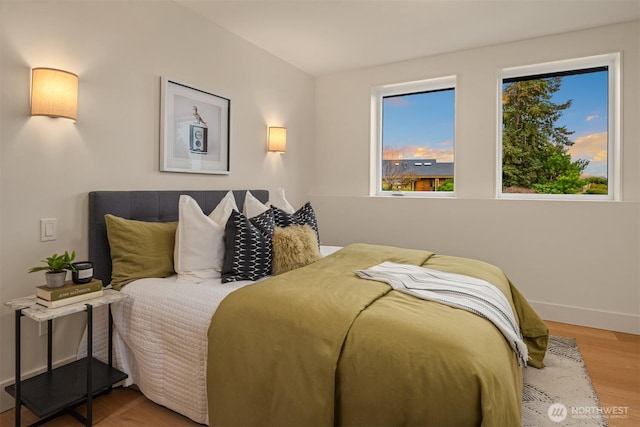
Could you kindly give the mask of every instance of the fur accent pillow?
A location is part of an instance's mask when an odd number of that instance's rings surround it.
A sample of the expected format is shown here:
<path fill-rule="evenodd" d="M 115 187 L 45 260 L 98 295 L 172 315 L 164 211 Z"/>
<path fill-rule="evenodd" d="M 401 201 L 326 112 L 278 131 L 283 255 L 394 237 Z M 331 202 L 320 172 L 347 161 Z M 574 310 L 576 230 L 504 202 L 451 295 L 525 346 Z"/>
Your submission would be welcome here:
<path fill-rule="evenodd" d="M 273 253 L 272 274 L 275 275 L 305 266 L 312 263 L 321 258 L 316 233 L 310 225 L 293 225 L 283 228 L 277 226 L 272 237 L 273 246 Z"/>
<path fill-rule="evenodd" d="M 316 234 L 317 245 L 320 246 L 320 239 L 317 219 L 310 202 L 308 202 L 295 212 L 290 214 L 275 206 L 271 207 L 273 212 L 276 224 L 279 227 L 288 227 L 292 225 L 308 225 L 313 229 Z"/>

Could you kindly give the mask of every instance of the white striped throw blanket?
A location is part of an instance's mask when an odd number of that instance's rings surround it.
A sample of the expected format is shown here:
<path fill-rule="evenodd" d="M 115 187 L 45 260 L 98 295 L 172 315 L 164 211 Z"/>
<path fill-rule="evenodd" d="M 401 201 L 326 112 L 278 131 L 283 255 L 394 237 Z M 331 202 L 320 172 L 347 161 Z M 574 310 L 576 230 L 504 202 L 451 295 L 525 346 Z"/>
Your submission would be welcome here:
<path fill-rule="evenodd" d="M 395 290 L 409 294 L 425 300 L 438 302 L 449 306 L 466 310 L 490 321 L 497 327 L 507 340 L 516 355 L 520 366 L 525 366 L 528 359 L 528 350 L 523 340 L 518 323 L 511 307 L 505 295 L 495 286 L 484 280 L 464 275 L 439 271 L 414 265 L 384 262 L 366 270 L 357 270 L 356 274 L 361 278 L 384 282 L 390 285 Z"/>

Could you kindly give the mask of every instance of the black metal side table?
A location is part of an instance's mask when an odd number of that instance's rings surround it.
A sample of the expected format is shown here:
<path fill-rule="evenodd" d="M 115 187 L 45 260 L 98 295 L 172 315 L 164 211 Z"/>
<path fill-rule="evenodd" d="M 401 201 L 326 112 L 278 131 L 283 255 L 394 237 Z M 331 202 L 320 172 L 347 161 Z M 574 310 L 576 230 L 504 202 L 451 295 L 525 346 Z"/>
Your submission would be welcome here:
<path fill-rule="evenodd" d="M 58 308 L 50 309 L 37 304 L 35 295 L 6 302 L 5 304 L 15 310 L 15 375 L 16 383 L 4 388 L 15 400 L 15 427 L 21 427 L 20 413 L 22 404 L 40 419 L 31 426 L 41 425 L 62 414 L 68 413 L 87 426 L 92 426 L 92 404 L 95 397 L 110 392 L 113 385 L 127 378 L 128 375 L 112 367 L 112 327 L 111 304 L 119 301 L 128 296 L 112 289 L 106 289 L 102 296 Z M 52 369 L 52 319 L 83 311 L 87 314 L 87 357 Z M 47 371 L 25 380 L 21 380 L 21 319 L 24 315 L 38 322 L 47 321 L 49 327 L 47 357 Z M 109 317 L 108 328 L 108 364 L 93 357 L 93 308 L 107 304 Z M 86 416 L 79 414 L 75 409 L 84 403 L 88 404 Z"/>

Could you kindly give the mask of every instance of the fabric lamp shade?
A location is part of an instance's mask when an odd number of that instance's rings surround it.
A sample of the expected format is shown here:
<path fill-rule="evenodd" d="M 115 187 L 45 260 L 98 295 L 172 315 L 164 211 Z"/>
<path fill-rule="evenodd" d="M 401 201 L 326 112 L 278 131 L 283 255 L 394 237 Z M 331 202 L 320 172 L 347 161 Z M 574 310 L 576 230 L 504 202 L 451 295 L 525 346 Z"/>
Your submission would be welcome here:
<path fill-rule="evenodd" d="M 75 122 L 77 118 L 78 90 L 78 76 L 70 72 L 48 68 L 34 68 L 32 71 L 31 116 L 44 116 L 68 118 Z"/>
<path fill-rule="evenodd" d="M 275 152 L 286 152 L 286 143 L 287 129 L 283 127 L 269 127 L 268 138 L 268 151 Z"/>

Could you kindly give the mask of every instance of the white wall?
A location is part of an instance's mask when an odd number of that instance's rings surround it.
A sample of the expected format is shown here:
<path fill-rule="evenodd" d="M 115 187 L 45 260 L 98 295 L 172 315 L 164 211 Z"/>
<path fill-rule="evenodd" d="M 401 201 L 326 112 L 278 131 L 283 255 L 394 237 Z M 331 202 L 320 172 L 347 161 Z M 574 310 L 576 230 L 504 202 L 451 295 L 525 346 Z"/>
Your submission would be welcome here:
<path fill-rule="evenodd" d="M 639 23 L 635 22 L 441 55 L 325 76 L 316 80 L 316 128 L 315 163 L 317 172 L 312 186 L 311 199 L 319 217 L 322 241 L 328 244 L 343 245 L 358 241 L 426 249 L 445 254 L 478 258 L 500 266 L 546 319 L 636 333 L 640 332 L 640 140 Z M 588 56 L 621 51 L 622 57 L 623 116 L 622 121 L 622 202 L 591 202 L 500 200 L 494 199 L 496 158 L 497 72 L 503 68 Z M 370 139 L 370 88 L 380 85 L 419 80 L 450 75 L 457 75 L 456 152 L 456 199 L 430 199 L 369 197 Z"/>
<path fill-rule="evenodd" d="M 638 22 L 426 58 L 314 79 L 171 2 L 0 1 L 0 386 L 13 379 L 13 314 L 3 302 L 29 294 L 42 279 L 25 271 L 54 250 L 76 249 L 81 259 L 87 255 L 87 191 L 102 189 L 212 189 L 285 186 L 290 200 L 297 206 L 310 197 L 319 216 L 322 240 L 330 245 L 360 241 L 428 249 L 447 254 L 474 257 L 500 265 L 547 319 L 640 333 L 640 222 L 639 37 Z M 494 200 L 493 195 L 495 173 L 496 73 L 499 68 L 611 52 L 622 51 L 624 68 L 623 167 L 623 201 L 613 203 Z M 456 135 L 457 199 L 369 198 L 369 99 L 371 86 L 457 74 L 458 102 Z M 164 75 L 232 99 L 232 173 L 228 176 L 159 173 L 160 77 Z M 80 74 L 79 122 L 28 116 L 30 68 L 38 66 L 58 67 Z M 70 316 L 54 326 L 55 361 L 73 357 L 84 322 L 82 316 Z M 47 339 L 37 336 L 37 324 L 23 319 L 23 372 L 43 368 Z M 265 153 L 266 126 L 270 124 L 288 127 L 288 152 L 282 156 Z M 39 218 L 57 217 L 59 237 L 55 242 L 39 243 Z M 9 397 L 0 391 L 3 410 Z"/>
<path fill-rule="evenodd" d="M 0 3 L 0 125 L 0 386 L 14 379 L 13 312 L 3 305 L 5 301 L 33 293 L 34 287 L 44 281 L 39 273 L 27 274 L 27 269 L 52 252 L 76 249 L 79 259 L 87 258 L 87 191 L 105 189 L 229 189 L 286 187 L 288 199 L 297 206 L 308 198 L 314 128 L 314 79 L 172 2 L 150 2 L 4 1 Z M 166 76 L 231 99 L 231 174 L 227 176 L 159 172 L 160 76 Z M 29 116 L 30 68 L 39 66 L 59 68 L 79 74 L 79 116 L 76 125 L 68 120 Z M 85 320 L 80 314 L 54 322 L 54 362 L 74 357 Z M 37 337 L 37 323 L 23 319 L 23 373 L 45 367 L 46 337 Z M 266 153 L 267 125 L 282 125 L 288 128 L 288 149 L 285 155 Z M 58 240 L 44 243 L 39 242 L 39 218 L 58 218 Z M 0 391 L 5 406 L 9 396 Z"/>

